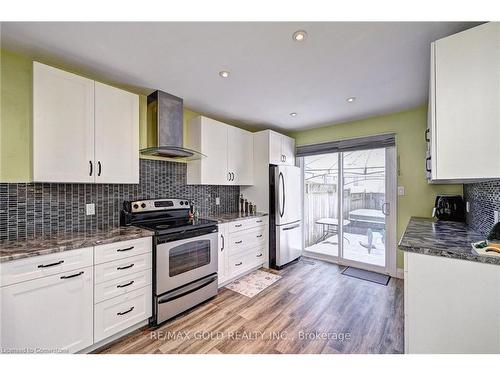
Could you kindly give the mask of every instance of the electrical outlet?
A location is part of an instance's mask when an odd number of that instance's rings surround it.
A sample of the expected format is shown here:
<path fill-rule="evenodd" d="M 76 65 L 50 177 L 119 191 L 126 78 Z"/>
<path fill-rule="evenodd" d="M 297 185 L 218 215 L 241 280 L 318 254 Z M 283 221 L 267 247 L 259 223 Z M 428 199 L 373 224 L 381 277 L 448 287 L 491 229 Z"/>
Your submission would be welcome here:
<path fill-rule="evenodd" d="M 95 215 L 95 204 L 91 203 L 93 204 L 86 204 L 86 214 L 87 216 L 94 215 Z"/>
<path fill-rule="evenodd" d="M 216 205 L 220 205 L 220 197 L 216 197 L 215 199 L 215 203 Z"/>
<path fill-rule="evenodd" d="M 470 205 L 469 201 L 466 201 L 466 212 L 469 213 L 470 211 Z"/>
<path fill-rule="evenodd" d="M 403 186 L 398 186 L 397 190 L 398 194 L 398 196 L 404 196 L 405 194 L 405 187 Z"/>
<path fill-rule="evenodd" d="M 496 210 L 494 212 L 494 223 L 497 224 L 495 223 L 500 222 L 499 212 L 500 211 Z"/>

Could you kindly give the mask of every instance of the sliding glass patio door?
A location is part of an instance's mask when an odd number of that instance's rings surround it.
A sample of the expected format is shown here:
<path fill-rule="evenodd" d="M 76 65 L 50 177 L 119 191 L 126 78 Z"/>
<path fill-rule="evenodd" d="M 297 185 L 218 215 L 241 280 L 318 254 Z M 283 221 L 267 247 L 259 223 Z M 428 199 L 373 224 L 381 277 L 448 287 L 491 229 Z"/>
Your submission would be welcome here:
<path fill-rule="evenodd" d="M 385 273 L 395 272 L 395 210 L 396 171 L 395 154 L 395 146 L 364 150 L 348 151 L 303 157 L 302 163 L 304 175 L 304 223 L 305 255 L 332 260 L 342 264 Z"/>

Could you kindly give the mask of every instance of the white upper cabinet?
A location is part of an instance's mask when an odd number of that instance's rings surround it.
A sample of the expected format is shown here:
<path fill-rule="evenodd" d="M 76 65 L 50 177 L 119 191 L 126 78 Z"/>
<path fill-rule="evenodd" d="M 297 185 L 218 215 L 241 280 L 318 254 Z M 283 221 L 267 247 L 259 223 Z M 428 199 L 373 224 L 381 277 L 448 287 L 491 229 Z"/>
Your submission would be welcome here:
<path fill-rule="evenodd" d="M 431 78 L 429 114 L 430 158 L 427 162 L 427 169 L 431 169 L 430 176 L 431 181 L 466 181 L 496 178 L 500 176 L 500 23 L 491 22 L 439 40 L 432 44 Z"/>
<path fill-rule="evenodd" d="M 280 165 L 295 165 L 295 141 L 294 139 L 278 133 L 268 130 L 269 136 L 269 164 Z"/>
<path fill-rule="evenodd" d="M 206 156 L 201 159 L 190 162 L 187 167 L 187 184 L 225 185 L 251 185 L 253 181 L 253 138 L 252 133 L 203 116 L 199 116 L 189 121 L 188 138 L 188 147 L 198 151 Z"/>
<path fill-rule="evenodd" d="M 95 181 L 101 183 L 139 183 L 139 131 L 138 127 L 139 109 L 139 99 L 137 95 L 106 85 L 96 82 L 95 87 L 95 158 L 96 166 Z"/>
<path fill-rule="evenodd" d="M 34 181 L 47 182 L 60 182 L 89 183 L 94 181 L 94 81 L 35 62 L 33 66 L 33 175 Z"/>
<path fill-rule="evenodd" d="M 235 185 L 251 185 L 253 182 L 253 138 L 252 133 L 235 127 L 229 126 L 228 129 L 228 172 L 231 173 L 231 182 Z"/>
<path fill-rule="evenodd" d="M 137 95 L 96 82 L 34 61 L 33 66 L 33 180 L 37 182 L 100 183 L 139 183 L 139 100 Z"/>

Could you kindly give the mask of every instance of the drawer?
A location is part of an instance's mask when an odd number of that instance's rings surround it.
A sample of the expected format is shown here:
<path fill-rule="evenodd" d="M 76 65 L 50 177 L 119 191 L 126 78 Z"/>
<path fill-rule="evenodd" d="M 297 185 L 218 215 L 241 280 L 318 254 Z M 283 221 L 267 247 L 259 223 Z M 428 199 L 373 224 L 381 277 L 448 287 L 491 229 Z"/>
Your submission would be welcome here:
<path fill-rule="evenodd" d="M 259 217 L 248 219 L 241 220 L 230 222 L 226 224 L 229 232 L 230 233 L 236 232 L 265 225 L 268 221 L 268 217 L 266 216 L 262 216 L 264 217 Z"/>
<path fill-rule="evenodd" d="M 252 248 L 261 245 L 265 243 L 267 234 L 266 231 L 266 227 L 258 227 L 250 230 L 233 233 L 229 235 L 228 242 L 227 246 L 229 254 L 234 254 L 246 249 Z"/>
<path fill-rule="evenodd" d="M 255 256 L 257 255 L 256 250 L 250 250 L 250 251 L 242 253 L 229 257 L 229 263 L 228 267 L 229 271 L 229 277 L 232 278 L 247 271 L 252 268 L 257 266 L 263 263 Z"/>
<path fill-rule="evenodd" d="M 96 343 L 110 336 L 128 328 L 150 317 L 152 310 L 152 292 L 151 285 L 150 285 L 125 294 L 99 303 L 94 306 L 94 342 Z"/>
<path fill-rule="evenodd" d="M 3 286 L 64 272 L 80 268 L 88 267 L 93 265 L 93 247 L 89 247 L 79 249 L 66 251 L 20 259 L 2 263 L 0 265 L 1 270 L 0 275 L 0 285 Z"/>
<path fill-rule="evenodd" d="M 108 281 L 117 278 L 152 268 L 152 253 L 147 253 L 145 254 L 139 255 L 101 264 L 95 265 L 95 284 Z"/>
<path fill-rule="evenodd" d="M 94 254 L 95 264 L 98 264 L 111 261 L 146 253 L 152 251 L 152 238 L 150 237 L 143 238 L 96 246 L 94 248 Z"/>
<path fill-rule="evenodd" d="M 129 292 L 146 286 L 151 284 L 152 278 L 152 269 L 148 269 L 143 271 L 137 272 L 132 274 L 119 277 L 112 280 L 106 281 L 95 285 L 94 296 L 94 303 L 98 303 L 103 301 Z"/>

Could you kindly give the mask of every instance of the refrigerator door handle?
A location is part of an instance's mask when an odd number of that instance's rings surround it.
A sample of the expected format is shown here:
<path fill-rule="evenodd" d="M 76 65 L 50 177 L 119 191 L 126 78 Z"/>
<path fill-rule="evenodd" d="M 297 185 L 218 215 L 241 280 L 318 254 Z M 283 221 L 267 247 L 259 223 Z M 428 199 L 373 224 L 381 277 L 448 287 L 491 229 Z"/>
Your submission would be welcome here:
<path fill-rule="evenodd" d="M 296 224 L 296 225 L 289 227 L 283 228 L 283 232 L 284 231 L 295 229 L 300 227 L 300 224 Z"/>
<path fill-rule="evenodd" d="M 280 172 L 279 175 L 279 180 L 281 181 L 282 189 L 282 207 L 279 207 L 279 211 L 280 217 L 283 217 L 285 210 L 285 185 L 284 178 L 282 172 Z"/>

